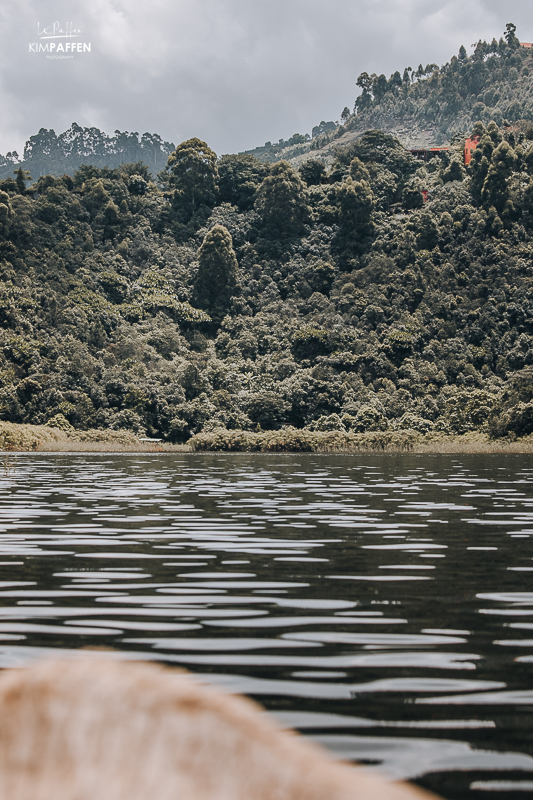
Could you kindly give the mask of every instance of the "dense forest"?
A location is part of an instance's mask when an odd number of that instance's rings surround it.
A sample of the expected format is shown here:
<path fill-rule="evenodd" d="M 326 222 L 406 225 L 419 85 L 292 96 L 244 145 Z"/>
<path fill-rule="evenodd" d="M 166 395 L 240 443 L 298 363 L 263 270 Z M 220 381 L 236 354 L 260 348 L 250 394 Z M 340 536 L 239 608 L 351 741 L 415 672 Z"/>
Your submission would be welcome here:
<path fill-rule="evenodd" d="M 29 187 L 23 170 L 0 182 L 0 419 L 61 427 L 123 429 L 180 443 L 201 430 L 273 430 L 288 426 L 310 430 L 487 432 L 493 437 L 533 433 L 533 144 L 519 127 L 477 121 L 471 132 L 480 139 L 468 169 L 463 164 L 463 142 L 426 162 L 416 160 L 392 135 L 371 129 L 337 152 L 331 169 L 311 158 L 298 171 L 284 161 L 269 165 L 245 154 L 218 157 L 205 143 L 193 138 L 174 149 L 156 179 L 142 162 L 111 168 L 84 165 L 71 177 L 42 176 Z M 503 46 L 501 59 L 518 50 L 512 40 Z"/>

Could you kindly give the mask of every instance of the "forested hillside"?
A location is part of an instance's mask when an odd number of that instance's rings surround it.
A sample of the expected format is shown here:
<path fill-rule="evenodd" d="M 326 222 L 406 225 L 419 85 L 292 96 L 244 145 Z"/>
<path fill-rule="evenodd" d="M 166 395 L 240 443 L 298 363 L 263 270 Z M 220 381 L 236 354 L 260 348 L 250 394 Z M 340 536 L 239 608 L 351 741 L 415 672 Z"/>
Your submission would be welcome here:
<path fill-rule="evenodd" d="M 356 82 L 361 92 L 356 100 L 353 115 L 345 114 L 346 129 L 363 130 L 370 128 L 395 129 L 406 125 L 430 130 L 436 144 L 452 140 L 455 134 L 465 134 L 478 119 L 486 124 L 492 120 L 498 125 L 508 125 L 520 120 L 533 120 L 533 49 L 521 45 L 516 35 L 516 26 L 509 22 L 503 37 L 489 43 L 480 40 L 469 57 L 464 46 L 460 47 L 459 53 L 441 67 L 433 63 L 413 69 L 407 66 L 402 72 L 397 71 L 390 76 L 362 73 Z"/>
<path fill-rule="evenodd" d="M 392 136 L 372 130 L 341 151 L 329 172 L 320 162 L 309 160 L 298 173 L 284 161 L 269 166 L 247 155 L 217 156 L 196 138 L 177 146 L 156 185 L 142 163 L 111 170 L 85 166 L 71 178 L 42 177 L 27 190 L 22 172 L 0 183 L 0 417 L 4 420 L 80 428 L 128 429 L 182 442 L 197 431 L 218 428 L 268 431 L 287 425 L 322 430 L 440 430 L 457 433 L 475 429 L 510 436 L 533 432 L 533 272 L 532 249 L 533 147 L 521 132 L 478 123 L 474 130 L 481 138 L 468 171 L 462 166 L 462 146 L 424 163 L 416 160 Z"/>
<path fill-rule="evenodd" d="M 487 124 L 492 120 L 501 127 L 518 123 L 528 135 L 533 137 L 533 49 L 520 44 L 514 24 L 508 23 L 503 38 L 477 42 L 470 57 L 463 45 L 457 55 L 440 67 L 435 63 L 403 68 L 390 75 L 363 72 L 354 83 L 355 102 L 347 97 L 349 104 L 339 114 L 340 123 L 323 121 L 312 129 L 312 137 L 296 134 L 286 141 L 269 142 L 248 152 L 261 160 L 272 163 L 283 158 L 297 165 L 310 154 L 330 165 L 335 142 L 345 143 L 369 129 L 380 129 L 396 136 L 407 149 L 445 145 L 465 137 L 478 119 Z"/>

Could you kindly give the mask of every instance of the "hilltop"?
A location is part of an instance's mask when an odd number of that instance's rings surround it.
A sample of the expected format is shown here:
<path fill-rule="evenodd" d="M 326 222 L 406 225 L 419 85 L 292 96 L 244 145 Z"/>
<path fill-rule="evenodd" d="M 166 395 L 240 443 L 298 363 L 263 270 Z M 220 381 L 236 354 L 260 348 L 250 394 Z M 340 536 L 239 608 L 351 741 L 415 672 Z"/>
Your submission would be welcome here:
<path fill-rule="evenodd" d="M 358 94 L 351 112 L 347 106 L 342 113 L 342 124 L 324 121 L 314 128 L 312 137 L 296 134 L 287 141 L 282 140 L 274 145 L 269 143 L 246 152 L 271 163 L 283 159 L 298 166 L 311 155 L 329 165 L 333 162 L 336 146 L 345 145 L 369 129 L 380 129 L 393 135 L 408 149 L 425 149 L 449 144 L 464 138 L 478 120 L 486 124 L 492 120 L 500 127 L 519 124 L 529 135 L 533 130 L 533 50 L 529 44 L 521 44 L 516 35 L 516 27 L 509 22 L 503 37 L 489 43 L 479 40 L 471 56 L 462 45 L 458 54 L 441 66 L 433 63 L 396 71 L 388 77 L 364 72 L 355 80 Z"/>

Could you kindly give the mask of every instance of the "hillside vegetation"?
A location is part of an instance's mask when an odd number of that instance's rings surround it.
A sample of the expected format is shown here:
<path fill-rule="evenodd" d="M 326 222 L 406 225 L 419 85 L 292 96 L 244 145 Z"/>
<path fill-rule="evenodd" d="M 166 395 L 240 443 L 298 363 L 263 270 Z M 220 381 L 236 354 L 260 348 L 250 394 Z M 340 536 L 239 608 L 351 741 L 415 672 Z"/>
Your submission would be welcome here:
<path fill-rule="evenodd" d="M 310 431 L 485 433 L 513 438 L 533 432 L 533 146 L 523 131 L 476 122 L 473 132 L 481 138 L 469 168 L 463 167 L 462 144 L 425 163 L 416 160 L 393 136 L 372 129 L 338 152 L 331 168 L 309 159 L 298 172 L 286 162 L 268 165 L 248 155 L 217 156 L 197 138 L 178 145 L 155 183 L 142 163 L 111 169 L 83 165 L 72 177 L 43 176 L 27 189 L 23 173 L 0 182 L 0 420 L 45 425 L 66 431 L 103 428 L 183 442 L 201 431 L 270 431 L 288 427 Z"/>
<path fill-rule="evenodd" d="M 354 93 L 358 94 L 354 104 L 339 112 L 341 123 L 323 122 L 313 128 L 312 137 L 296 134 L 286 141 L 271 142 L 248 152 L 261 160 L 272 163 L 283 158 L 297 165 L 310 154 L 330 165 L 336 141 L 346 143 L 369 129 L 379 129 L 393 134 L 408 148 L 429 147 L 448 144 L 464 137 L 479 119 L 486 124 L 493 120 L 499 127 L 519 124 L 528 136 L 533 136 L 533 49 L 521 46 L 516 34 L 516 27 L 509 22 L 503 37 L 492 42 L 478 41 L 469 57 L 463 45 L 457 55 L 440 67 L 435 62 L 413 68 L 409 66 L 390 75 L 363 72 L 355 82 Z"/>
<path fill-rule="evenodd" d="M 436 144 L 452 141 L 455 134 L 465 134 L 478 119 L 486 124 L 492 120 L 499 126 L 512 124 L 520 120 L 533 120 L 533 49 L 522 47 L 516 35 L 516 27 L 509 22 L 503 37 L 489 43 L 480 40 L 474 48 L 472 55 L 468 56 L 463 45 L 458 54 L 440 68 L 437 64 L 419 65 L 417 69 L 407 68 L 390 76 L 362 73 L 356 81 L 361 93 L 356 100 L 353 114 L 346 118 L 346 128 L 357 130 L 378 127 L 387 130 L 408 124 L 415 128 L 430 130 Z"/>

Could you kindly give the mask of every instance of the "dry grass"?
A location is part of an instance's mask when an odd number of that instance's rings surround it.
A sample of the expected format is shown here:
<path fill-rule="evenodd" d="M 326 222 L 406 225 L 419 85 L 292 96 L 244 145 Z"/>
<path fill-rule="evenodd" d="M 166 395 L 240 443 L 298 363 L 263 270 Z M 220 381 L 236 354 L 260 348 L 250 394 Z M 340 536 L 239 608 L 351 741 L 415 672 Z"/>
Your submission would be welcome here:
<path fill-rule="evenodd" d="M 6 422 L 0 422 L 0 450 L 5 451 L 34 451 L 40 449 L 45 446 L 66 442 L 68 438 L 64 432 L 58 429 L 44 426 L 25 425 Z"/>
<path fill-rule="evenodd" d="M 38 452 L 62 452 L 66 453 L 81 452 L 109 452 L 122 453 L 145 452 L 190 452 L 191 448 L 187 445 L 178 445 L 166 443 L 146 443 L 138 441 L 131 443 L 125 443 L 105 441 L 78 441 L 71 439 L 64 442 L 47 442 L 37 448 Z"/>
<path fill-rule="evenodd" d="M 434 435 L 419 443 L 413 448 L 413 452 L 420 453 L 455 453 L 459 454 L 494 453 L 533 453 L 533 436 L 528 436 L 517 440 L 503 439 L 493 440 L 482 434 L 466 434 L 462 436 L 442 436 Z"/>
<path fill-rule="evenodd" d="M 486 434 L 476 433 L 454 436 L 441 433 L 420 434 L 412 430 L 358 433 L 334 431 L 320 432 L 290 428 L 267 432 L 229 431 L 222 429 L 193 436 L 188 443 L 179 445 L 162 442 L 142 442 L 132 432 L 104 430 L 78 431 L 65 431 L 49 427 L 0 422 L 0 452 L 54 452 L 58 453 L 95 452 L 123 453 L 144 452 L 148 453 L 207 452 L 294 452 L 351 453 L 388 452 L 480 454 L 485 453 L 533 453 L 533 435 L 516 440 L 506 439 L 490 440 Z"/>
<path fill-rule="evenodd" d="M 41 453 L 188 453 L 192 449 L 185 444 L 168 444 L 167 442 L 159 444 L 151 444 L 144 442 L 139 442 L 128 444 L 122 444 L 119 442 L 81 442 L 70 439 L 65 442 L 47 442 L 36 449 Z"/>
<path fill-rule="evenodd" d="M 27 452 L 31 451 L 46 452 L 167 452 L 186 451 L 190 449 L 187 445 L 172 445 L 167 443 L 141 442 L 133 433 L 126 431 L 96 430 L 84 431 L 66 431 L 50 427 L 0 422 L 0 451 L 9 452 Z"/>
<path fill-rule="evenodd" d="M 419 453 L 524 453 L 533 452 L 533 436 L 513 441 L 508 439 L 490 440 L 486 434 L 474 433 L 456 436 L 439 433 L 421 434 L 412 430 L 357 433 L 336 431 L 322 432 L 285 428 L 279 431 L 263 432 L 227 431 L 223 429 L 195 435 L 188 443 L 194 451 L 275 452 L 364 453 L 377 452 L 400 453 L 404 452 Z"/>

